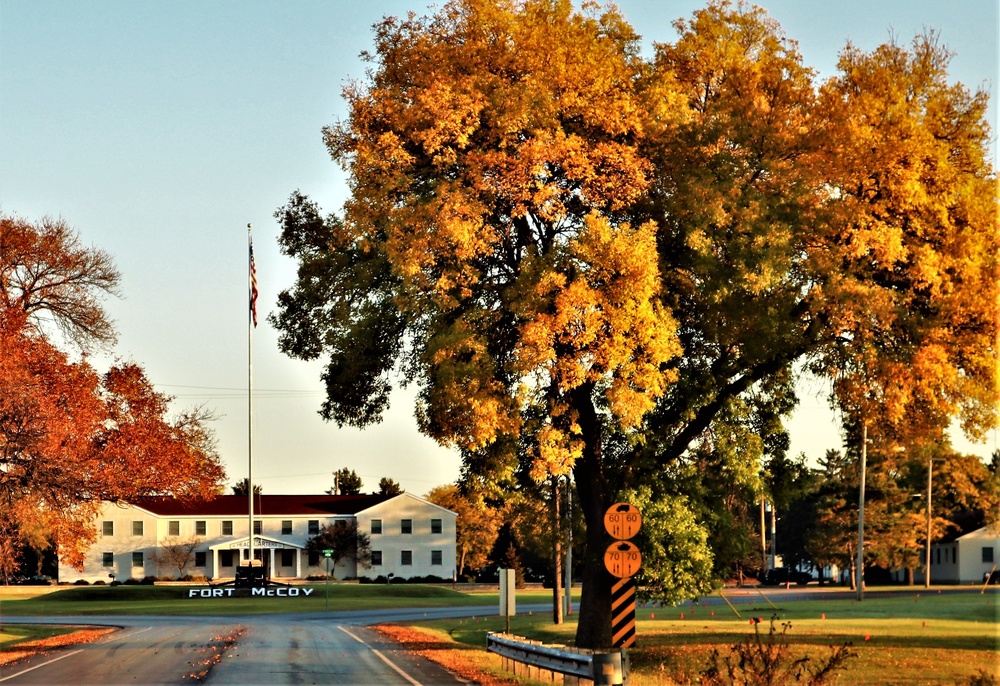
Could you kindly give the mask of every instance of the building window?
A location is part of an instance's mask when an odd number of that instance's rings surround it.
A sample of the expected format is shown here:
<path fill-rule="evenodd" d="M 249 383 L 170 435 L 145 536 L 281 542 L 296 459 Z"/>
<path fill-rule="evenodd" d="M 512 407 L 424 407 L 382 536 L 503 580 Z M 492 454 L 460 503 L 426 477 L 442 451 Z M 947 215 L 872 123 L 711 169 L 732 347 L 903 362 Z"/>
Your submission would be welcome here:
<path fill-rule="evenodd" d="M 195 559 L 194 563 L 195 567 L 207 567 L 207 553 L 204 551 L 195 551 Z"/>
<path fill-rule="evenodd" d="M 435 566 L 439 566 L 443 564 L 442 559 L 442 551 L 438 550 L 431 550 L 431 564 Z"/>
<path fill-rule="evenodd" d="M 412 534 L 412 519 L 401 519 L 401 534 Z"/>
<path fill-rule="evenodd" d="M 282 535 L 292 535 L 292 520 L 282 520 L 282 527 L 281 531 Z"/>
<path fill-rule="evenodd" d="M 195 532 L 196 536 L 207 536 L 207 522 L 204 520 L 199 520 L 195 522 Z"/>
<path fill-rule="evenodd" d="M 308 535 L 319 535 L 319 520 L 308 520 Z"/>
<path fill-rule="evenodd" d="M 941 562 L 941 550 L 939 546 L 937 549 L 936 547 L 936 560 L 935 564 L 940 564 Z"/>
<path fill-rule="evenodd" d="M 132 567 L 140 567 L 140 568 L 144 566 L 144 556 L 143 552 L 132 552 Z"/>
<path fill-rule="evenodd" d="M 168 535 L 171 536 L 175 536 L 175 537 L 180 535 L 180 522 L 177 520 L 172 520 L 168 522 Z"/>
<path fill-rule="evenodd" d="M 994 560 L 994 550 L 992 546 L 983 546 L 982 549 L 982 562 L 987 563 L 992 563 Z"/>
<path fill-rule="evenodd" d="M 401 565 L 406 566 L 412 565 L 412 550 L 402 550 L 401 553 Z"/>
<path fill-rule="evenodd" d="M 114 535 L 114 521 L 102 521 L 102 536 L 110 537 Z"/>
<path fill-rule="evenodd" d="M 957 546 L 956 546 L 952 548 L 953 555 L 952 556 L 952 562 L 953 564 L 957 564 Z"/>
<path fill-rule="evenodd" d="M 114 557 L 112 552 L 102 552 L 102 567 L 110 568 L 114 566 Z"/>
<path fill-rule="evenodd" d="M 144 529 L 142 521 L 132 521 L 132 536 L 143 536 Z"/>
<path fill-rule="evenodd" d="M 233 535 L 233 520 L 223 520 L 221 527 L 221 532 L 223 536 L 229 536 Z"/>
<path fill-rule="evenodd" d="M 431 534 L 442 534 L 442 519 L 431 519 Z"/>
<path fill-rule="evenodd" d="M 253 531 L 254 535 L 262 535 L 262 524 L 261 520 L 254 520 L 253 525 Z"/>
<path fill-rule="evenodd" d="M 280 553 L 281 566 L 288 567 L 292 567 L 295 563 L 293 550 L 281 550 Z"/>
<path fill-rule="evenodd" d="M 315 550 L 310 550 L 308 553 L 308 566 L 319 566 L 320 562 L 319 552 Z"/>
<path fill-rule="evenodd" d="M 219 552 L 219 563 L 220 567 L 232 567 L 234 564 L 234 558 L 232 550 L 224 550 Z"/>
<path fill-rule="evenodd" d="M 382 534 L 382 519 L 371 519 L 371 534 L 375 535 L 376 534 Z"/>
<path fill-rule="evenodd" d="M 382 566 L 382 550 L 375 550 L 371 552 L 371 566 Z"/>

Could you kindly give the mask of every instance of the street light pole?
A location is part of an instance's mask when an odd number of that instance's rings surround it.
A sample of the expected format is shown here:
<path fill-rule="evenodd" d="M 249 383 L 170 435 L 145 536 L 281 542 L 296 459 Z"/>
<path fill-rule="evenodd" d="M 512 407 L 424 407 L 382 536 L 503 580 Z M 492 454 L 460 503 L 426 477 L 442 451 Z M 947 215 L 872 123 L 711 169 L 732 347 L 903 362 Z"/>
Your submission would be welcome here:
<path fill-rule="evenodd" d="M 863 588 L 864 581 L 863 566 L 864 522 L 865 489 L 866 467 L 867 426 L 865 421 L 862 421 L 862 435 L 859 494 L 859 519 L 855 577 L 856 581 L 856 599 L 862 602 L 864 593 Z"/>

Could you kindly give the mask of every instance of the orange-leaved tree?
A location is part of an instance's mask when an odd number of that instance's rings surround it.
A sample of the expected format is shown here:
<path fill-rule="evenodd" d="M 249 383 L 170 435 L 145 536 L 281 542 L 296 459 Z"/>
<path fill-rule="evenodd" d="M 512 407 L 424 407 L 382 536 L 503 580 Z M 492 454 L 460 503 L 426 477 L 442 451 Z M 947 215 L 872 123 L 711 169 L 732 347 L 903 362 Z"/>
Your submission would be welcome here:
<path fill-rule="evenodd" d="M 386 19 L 376 27 L 369 77 L 346 88 L 348 119 L 324 130 L 327 148 L 351 175 L 351 193 L 341 217 L 324 217 L 316 205 L 297 192 L 279 213 L 282 249 L 300 262 L 298 282 L 280 296 L 276 322 L 284 352 L 308 359 L 326 356 L 324 418 L 361 427 L 376 422 L 387 405 L 394 371 L 419 387 L 418 418 L 423 432 L 462 450 L 466 481 L 495 488 L 572 472 L 588 531 L 577 645 L 596 649 L 610 646 L 610 576 L 603 568 L 603 512 L 628 485 L 654 484 L 651 499 L 673 494 L 665 466 L 688 459 L 690 447 L 713 451 L 719 417 L 738 418 L 752 434 L 774 433 L 795 403 L 794 382 L 805 367 L 836 381 L 836 401 L 854 418 L 864 406 L 901 432 L 911 419 L 924 432 L 941 432 L 949 417 L 960 414 L 972 436 L 994 423 L 997 394 L 997 253 L 995 176 L 986 161 L 985 97 L 946 82 L 947 54 L 931 41 L 917 41 L 909 51 L 890 44 L 869 55 L 847 48 L 839 75 L 818 87 L 791 40 L 757 7 L 716 1 L 677 24 L 678 38 L 644 61 L 634 32 L 615 9 L 575 11 L 570 0 L 453 0 L 429 18 Z"/>
<path fill-rule="evenodd" d="M 170 398 L 156 392 L 138 365 L 122 362 L 101 376 L 83 355 L 75 359 L 50 340 L 57 329 L 85 351 L 92 346 L 111 345 L 115 333 L 100 304 L 100 294 L 115 292 L 119 278 L 108 255 L 80 245 L 75 233 L 61 222 L 32 223 L 16 217 L 0 217 L 0 368 L 0 536 L 16 542 L 30 529 L 35 545 L 42 530 L 65 563 L 81 565 L 83 551 L 96 535 L 93 519 L 102 501 L 120 502 L 139 495 L 168 494 L 191 498 L 212 498 L 224 478 L 213 435 L 204 424 L 210 417 L 200 409 L 170 419 L 168 412 Z"/>
<path fill-rule="evenodd" d="M 424 433 L 463 450 L 472 462 L 513 436 L 523 447 L 523 476 L 537 480 L 573 471 L 594 489 L 584 496 L 596 551 L 603 536 L 591 515 L 613 497 L 602 475 L 601 445 L 606 425 L 631 433 L 676 375 L 666 364 L 680 352 L 673 319 L 662 303 L 654 224 L 631 221 L 625 211 L 648 190 L 650 165 L 639 156 L 636 140 L 642 133 L 641 103 L 631 88 L 641 69 L 634 32 L 615 11 L 583 16 L 568 2 L 471 2 L 451 3 L 433 18 L 387 19 L 377 27 L 371 83 L 347 88 L 350 119 L 325 131 L 328 148 L 351 173 L 353 192 L 342 221 L 323 219 L 314 204 L 297 194 L 280 214 L 283 247 L 316 279 L 282 295 L 277 323 L 285 352 L 304 357 L 332 354 L 324 377 L 329 391 L 324 416 L 360 425 L 376 420 L 388 400 L 389 373 L 398 362 L 405 377 L 419 385 L 418 420 Z M 587 563 L 581 625 L 600 622 L 602 585 L 587 579 L 603 574 L 595 558 Z M 498 469 L 509 474 L 519 468 L 517 450 L 498 455 Z"/>

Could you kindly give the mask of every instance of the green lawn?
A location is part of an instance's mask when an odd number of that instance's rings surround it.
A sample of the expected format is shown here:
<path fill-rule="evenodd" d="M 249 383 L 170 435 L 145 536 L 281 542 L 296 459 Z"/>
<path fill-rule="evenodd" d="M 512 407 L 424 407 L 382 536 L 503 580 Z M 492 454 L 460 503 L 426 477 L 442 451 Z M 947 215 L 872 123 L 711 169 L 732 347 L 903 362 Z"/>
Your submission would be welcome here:
<path fill-rule="evenodd" d="M 703 605 L 693 608 L 648 608 L 637 611 L 637 645 L 628 651 L 632 668 L 631 686 L 683 683 L 695 677 L 707 664 L 713 647 L 726 657 L 734 644 L 754 635 L 753 616 L 764 620 L 757 626 L 766 637 L 772 616 L 777 616 L 776 627 L 780 635 L 783 623 L 790 623 L 786 635 L 791 656 L 809 655 L 813 660 L 825 658 L 833 647 L 851 643 L 852 656 L 836 684 L 963 684 L 981 668 L 1000 678 L 1000 621 L 998 617 L 999 592 L 991 591 L 983 596 L 977 592 L 912 597 L 869 595 L 861 604 L 852 600 L 803 601 L 784 604 L 772 597 L 776 609 L 758 596 L 758 602 L 738 605 L 739 618 L 726 605 Z M 511 620 L 511 633 L 551 644 L 571 644 L 576 629 L 575 616 L 563 625 L 553 625 L 548 615 L 518 616 Z M 486 631 L 504 631 L 504 622 L 497 618 L 445 620 L 418 623 L 470 646 L 484 646 Z"/>
<path fill-rule="evenodd" d="M 68 615 L 157 615 L 258 614 L 262 613 L 313 612 L 372 609 L 485 605 L 498 606 L 498 593 L 469 593 L 445 587 L 416 585 L 330 584 L 328 602 L 324 583 L 296 586 L 300 597 L 188 598 L 189 588 L 204 588 L 204 586 L 105 586 L 69 587 L 43 595 L 9 598 L 0 595 L 0 617 L 31 615 L 55 616 Z M 520 602 L 542 602 L 551 597 L 551 591 L 523 591 L 518 595 Z M 312 589 L 312 594 L 307 597 L 301 594 L 304 589 Z"/>

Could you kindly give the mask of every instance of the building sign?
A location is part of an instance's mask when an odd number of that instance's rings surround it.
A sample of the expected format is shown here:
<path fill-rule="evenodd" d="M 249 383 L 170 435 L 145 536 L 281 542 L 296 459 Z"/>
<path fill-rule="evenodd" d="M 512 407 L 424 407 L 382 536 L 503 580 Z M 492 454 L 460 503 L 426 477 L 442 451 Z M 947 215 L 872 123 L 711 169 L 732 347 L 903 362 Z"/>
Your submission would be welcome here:
<path fill-rule="evenodd" d="M 273 549 L 283 549 L 287 547 L 294 548 L 294 546 L 287 546 L 282 542 L 258 537 L 254 537 L 254 549 L 260 549 L 264 548 Z M 229 544 L 229 549 L 242 549 L 249 548 L 249 544 L 246 540 L 234 542 Z"/>
<path fill-rule="evenodd" d="M 283 587 L 270 588 L 237 589 L 233 587 L 223 588 L 197 588 L 188 590 L 188 598 L 209 598 L 255 596 L 264 597 L 301 597 L 310 596 L 315 589 L 309 588 Z"/>

